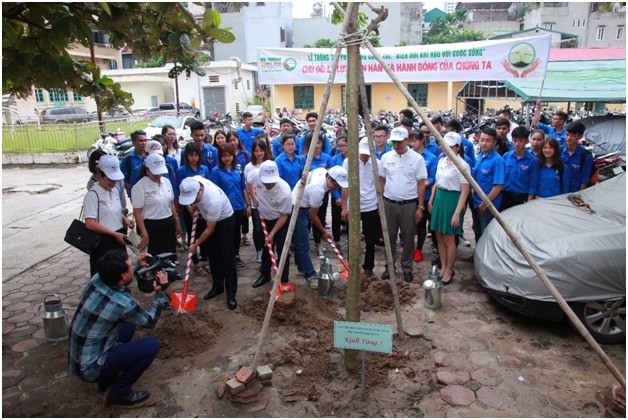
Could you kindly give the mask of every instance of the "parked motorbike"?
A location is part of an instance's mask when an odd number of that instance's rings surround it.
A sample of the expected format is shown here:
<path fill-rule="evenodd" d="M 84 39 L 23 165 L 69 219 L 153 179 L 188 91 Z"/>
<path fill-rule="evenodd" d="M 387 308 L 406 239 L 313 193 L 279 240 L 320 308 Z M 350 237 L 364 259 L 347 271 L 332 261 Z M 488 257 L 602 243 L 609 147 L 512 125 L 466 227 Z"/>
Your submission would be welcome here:
<path fill-rule="evenodd" d="M 89 158 L 94 151 L 101 150 L 110 155 L 118 157 L 120 159 L 129 154 L 133 145 L 130 137 L 126 137 L 124 132 L 109 132 L 105 133 L 101 133 L 96 141 L 87 151 L 87 157 Z"/>

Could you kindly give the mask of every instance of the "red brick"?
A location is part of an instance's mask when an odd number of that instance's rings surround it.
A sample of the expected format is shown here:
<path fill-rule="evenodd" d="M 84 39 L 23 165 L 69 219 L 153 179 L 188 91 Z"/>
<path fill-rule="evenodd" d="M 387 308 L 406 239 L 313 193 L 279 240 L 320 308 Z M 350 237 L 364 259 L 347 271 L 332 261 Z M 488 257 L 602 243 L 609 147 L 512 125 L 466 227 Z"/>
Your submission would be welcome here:
<path fill-rule="evenodd" d="M 503 379 L 494 369 L 490 368 L 481 368 L 471 373 L 471 378 L 481 384 L 485 386 L 496 386 L 500 384 L 503 380 Z"/>
<path fill-rule="evenodd" d="M 470 376 L 468 372 L 454 372 L 443 370 L 439 370 L 437 373 L 437 377 L 438 381 L 447 385 L 462 385 L 466 383 L 466 382 L 470 380 Z"/>
<path fill-rule="evenodd" d="M 508 403 L 511 399 L 509 395 L 504 391 L 496 388 L 488 387 L 482 387 L 476 392 L 478 400 L 491 407 L 498 408 Z"/>
<path fill-rule="evenodd" d="M 475 393 L 471 390 L 463 386 L 459 385 L 448 385 L 440 391 L 441 398 L 446 402 L 451 405 L 462 406 L 467 406 L 471 404 L 475 401 Z"/>
<path fill-rule="evenodd" d="M 38 347 L 43 343 L 39 340 L 33 339 L 29 339 L 27 340 L 21 341 L 16 344 L 12 346 L 12 350 L 16 352 L 20 352 L 20 353 L 35 349 L 36 348 Z"/>
<path fill-rule="evenodd" d="M 242 366 L 236 374 L 236 379 L 240 382 L 246 384 L 253 380 L 255 376 L 255 372 L 251 368 L 246 366 Z"/>

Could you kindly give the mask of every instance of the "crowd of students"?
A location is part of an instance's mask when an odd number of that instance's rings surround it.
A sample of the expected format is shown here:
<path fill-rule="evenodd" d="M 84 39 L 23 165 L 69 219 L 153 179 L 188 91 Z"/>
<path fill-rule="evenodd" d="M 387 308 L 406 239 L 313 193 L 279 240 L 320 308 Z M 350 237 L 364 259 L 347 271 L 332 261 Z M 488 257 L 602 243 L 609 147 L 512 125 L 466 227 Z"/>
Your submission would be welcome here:
<path fill-rule="evenodd" d="M 308 180 L 304 180 L 304 193 L 292 244 L 298 271 L 314 288 L 316 272 L 309 256 L 309 239 L 311 230 L 318 259 L 325 259 L 324 242 L 331 238 L 340 249 L 340 236 L 348 221 L 348 200 L 342 189 L 347 187 L 347 136 L 341 132 L 336 139 L 336 150 L 332 157 L 330 138 L 323 132 L 315 139 L 311 138 L 319 116 L 311 111 L 305 116 L 309 130 L 298 136 L 293 135 L 290 119 L 280 121 L 281 133 L 270 140 L 267 125 L 263 128 L 252 127 L 252 114 L 243 113 L 243 128 L 228 133 L 218 130 L 212 139 L 201 122 L 190 125 L 192 141 L 180 151 L 174 127 L 165 126 L 161 134 L 149 141 L 143 131 L 136 131 L 131 136 L 135 150 L 116 168 L 106 158 L 92 163 L 95 184 L 85 198 L 86 220 L 92 229 L 113 239 L 104 243 L 97 256 L 126 242 L 126 228 L 135 226 L 124 214 L 113 218 L 104 211 L 99 217 L 97 201 L 104 194 L 122 211 L 121 182 L 131 202 L 141 246 L 153 255 L 164 252 L 176 252 L 177 238 L 186 238 L 188 249 L 193 250 L 194 270 L 197 274 L 216 273 L 212 289 L 204 298 L 210 299 L 223 292 L 226 286 L 219 281 L 229 278 L 229 307 L 234 309 L 238 269 L 246 264 L 240 257 L 240 247 L 250 245 L 247 235 L 251 224 L 255 258 L 262 268 L 254 286 L 259 287 L 269 279 L 269 262 L 262 227 L 264 214 L 278 217 L 265 220 L 275 238 L 277 256 L 281 255 L 286 224 L 277 221 L 291 214 L 263 207 L 266 202 L 286 204 L 273 194 L 292 190 L 293 205 L 309 147 L 315 147 Z M 446 284 L 453 279 L 457 245 L 463 240 L 462 222 L 466 208 L 470 207 L 476 242 L 493 217 L 476 191 L 472 191 L 457 167 L 438 147 L 427 125 L 423 122 L 415 130 L 412 110 L 401 110 L 401 121 L 391 134 L 384 125 L 373 127 L 375 149 L 384 195 L 390 241 L 395 244 L 398 233 L 404 247 L 400 260 L 405 280 L 412 281 L 412 261 L 422 261 L 424 244 L 429 236 Z M 585 128 L 579 121 L 565 127 L 566 115 L 557 111 L 550 126 L 538 123 L 538 114 L 532 121 L 533 131 L 511 122 L 509 112 L 503 112 L 493 128 L 483 128 L 477 139 L 480 150 L 476 157 L 473 142 L 460 135 L 461 123 L 453 118 L 445 122 L 438 116 L 430 120 L 496 208 L 504 210 L 537 198 L 545 198 L 585 188 L 590 182 L 592 156 L 578 143 Z M 360 144 L 361 214 L 366 248 L 363 269 L 367 275 L 373 275 L 375 244 L 383 244 L 381 222 L 378 213 L 369 151 L 364 139 Z M 332 235 L 326 229 L 326 217 L 331 205 Z M 190 236 L 195 213 L 197 226 L 195 239 Z M 258 176 L 263 165 L 272 176 Z M 232 256 L 234 269 L 223 260 Z M 389 278 L 390 272 L 387 266 L 382 278 Z M 185 180 L 189 180 L 185 192 L 181 189 Z M 123 174 L 109 179 L 106 174 Z M 225 244 L 229 244 L 231 252 L 224 251 Z M 92 261 L 92 274 L 97 265 Z M 282 277 L 287 281 L 287 270 Z"/>

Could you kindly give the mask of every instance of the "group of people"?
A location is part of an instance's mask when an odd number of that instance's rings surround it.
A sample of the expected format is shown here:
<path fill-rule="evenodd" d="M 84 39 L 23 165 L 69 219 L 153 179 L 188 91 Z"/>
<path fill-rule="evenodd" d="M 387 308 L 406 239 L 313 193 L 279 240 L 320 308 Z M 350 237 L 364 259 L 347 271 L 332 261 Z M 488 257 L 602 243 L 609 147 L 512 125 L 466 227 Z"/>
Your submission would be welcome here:
<path fill-rule="evenodd" d="M 126 251 L 128 229 L 136 229 L 140 237 L 139 248 L 153 255 L 176 251 L 177 237 L 187 237 L 187 250 L 194 255 L 196 272 L 209 271 L 212 277 L 211 289 L 203 297 L 210 300 L 226 292 L 228 310 L 237 308 L 237 268 L 244 264 L 239 255 L 241 232 L 247 233 L 251 217 L 259 274 L 251 287 L 260 287 L 271 280 L 270 246 L 279 258 L 285 246 L 292 246 L 298 272 L 311 287 L 317 287 L 317 274 L 311 259 L 309 234 L 312 229 L 317 258 L 325 258 L 322 240 L 340 242 L 341 225 L 354 222 L 349 220 L 347 136 L 337 136 L 335 155 L 331 155 L 330 138 L 323 132 L 315 140 L 312 135 L 319 117 L 313 111 L 305 116 L 309 130 L 297 137 L 289 120 L 281 120 L 281 133 L 274 139 L 268 139 L 268 128 L 253 128 L 251 113 L 243 114 L 244 127 L 232 133 L 216 132 L 210 145 L 202 122 L 190 126 L 193 141 L 179 151 L 174 127 L 165 126 L 162 133 L 149 141 L 142 130 L 131 133 L 134 151 L 123 160 L 96 152 L 90 158 L 89 167 L 92 174 L 84 201 L 84 215 L 87 228 L 101 235 L 100 247 L 90 255 L 91 281 L 85 289 L 71 327 L 69 368 L 86 381 L 97 382 L 111 404 L 133 404 L 147 398 L 149 393 L 132 391 L 131 387 L 156 356 L 159 344 L 152 338 L 131 341 L 136 326 L 154 327 L 166 302 L 163 288 L 167 278 L 160 273 L 154 284 L 155 296 L 149 311 L 143 310 L 131 296 L 127 287 L 132 280 L 134 268 Z M 476 156 L 472 142 L 460 135 L 460 122 L 436 117 L 431 121 L 455 155 L 454 160 L 442 152 L 424 122 L 415 130 L 412 110 L 402 110 L 400 124 L 389 132 L 387 126 L 374 126 L 374 151 L 380 179 L 375 179 L 368 140 L 362 137 L 359 144 L 360 212 L 365 249 L 362 267 L 366 276 L 373 276 L 376 243 L 383 241 L 375 184 L 379 182 L 383 192 L 385 218 L 393 251 L 393 267 L 386 266 L 381 279 L 390 278 L 399 259 L 404 281 L 413 282 L 413 262 L 423 260 L 422 249 L 430 231 L 442 270 L 442 282 L 449 285 L 453 280 L 457 246 L 460 241 L 465 210 L 470 205 L 477 242 L 493 216 L 476 191 L 472 191 L 460 168 L 471 175 L 495 207 L 501 211 L 539 197 L 544 198 L 588 187 L 593 163 L 591 154 L 578 144 L 585 128 L 579 121 L 565 126 L 566 115 L 555 113 L 551 127 L 539 123 L 535 114 L 532 131 L 510 122 L 507 113 L 496 122 L 496 128 L 484 128 L 479 134 L 480 153 Z M 288 220 L 294 210 L 298 215 L 292 242 L 286 243 Z M 288 258 L 281 274 L 281 287 L 289 290 L 290 266 Z M 307 180 L 302 176 L 309 147 L 314 147 L 314 155 Z M 326 228 L 327 205 L 331 194 L 332 234 Z M 398 258 L 396 250 L 397 237 L 401 238 L 402 252 Z M 128 216 L 126 198 L 131 200 L 133 219 Z M 137 263 L 145 265 L 146 254 L 142 254 Z M 299 209 L 293 208 L 302 190 Z M 196 223 L 196 237 L 190 235 Z"/>

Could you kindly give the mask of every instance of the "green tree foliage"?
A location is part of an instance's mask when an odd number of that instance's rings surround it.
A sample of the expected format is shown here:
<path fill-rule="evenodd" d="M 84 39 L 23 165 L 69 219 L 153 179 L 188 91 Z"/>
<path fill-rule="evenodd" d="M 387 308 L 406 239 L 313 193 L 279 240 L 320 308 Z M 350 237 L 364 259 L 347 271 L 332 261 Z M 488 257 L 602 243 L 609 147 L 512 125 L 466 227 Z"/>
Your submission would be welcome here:
<path fill-rule="evenodd" d="M 327 38 L 317 40 L 314 44 L 315 45 L 308 44 L 304 45 L 304 48 L 333 48 L 337 42 Z"/>
<path fill-rule="evenodd" d="M 89 48 L 94 43 L 92 30 L 98 30 L 109 35 L 109 42 L 115 49 L 130 48 L 138 59 L 147 61 L 154 57 L 163 57 L 164 61 L 177 63 L 168 76 L 175 77 L 183 72 L 205 75 L 199 61 L 199 49 L 212 42 L 230 43 L 236 40 L 229 28 L 220 28 L 220 14 L 208 5 L 201 22 L 197 23 L 182 3 L 167 3 L 101 2 L 97 3 L 69 2 L 62 3 L 34 2 L 3 2 L 2 7 L 2 48 L 3 54 L 2 71 L 3 93 L 23 97 L 29 94 L 33 86 L 46 89 L 60 88 L 71 89 L 83 96 L 100 97 L 102 110 L 114 110 L 118 104 L 128 107 L 133 103 L 132 97 L 109 78 L 102 75 L 100 69 L 89 61 L 73 60 L 68 51 L 75 42 Z"/>
<path fill-rule="evenodd" d="M 452 13 L 448 13 L 444 18 L 436 17 L 430 25 L 430 30 L 423 38 L 423 44 L 439 44 L 460 42 L 469 41 L 475 41 L 487 39 L 487 37 L 483 32 L 464 28 L 463 25 L 467 18 L 468 11 L 465 9 L 460 9 Z"/>

